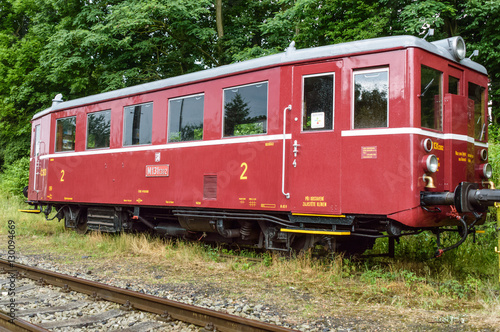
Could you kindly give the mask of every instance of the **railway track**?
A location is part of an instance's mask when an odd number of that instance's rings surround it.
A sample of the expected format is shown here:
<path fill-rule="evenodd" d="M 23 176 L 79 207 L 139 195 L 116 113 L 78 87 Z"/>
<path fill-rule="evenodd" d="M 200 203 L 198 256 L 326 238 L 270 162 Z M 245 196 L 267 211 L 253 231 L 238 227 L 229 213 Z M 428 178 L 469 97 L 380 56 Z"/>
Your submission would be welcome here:
<path fill-rule="evenodd" d="M 13 263 L 0 259 L 0 288 L 4 289 L 0 298 L 0 327 L 0 331 L 61 331 L 65 329 L 70 330 L 75 327 L 100 325 L 112 318 L 136 314 L 136 317 L 124 318 L 131 322 L 128 328 L 117 327 L 116 330 L 129 331 L 145 331 L 149 329 L 156 329 L 168 330 L 169 325 L 175 320 L 202 327 L 204 331 L 246 331 L 250 332 L 265 331 L 294 331 L 287 328 L 220 312 L 125 289 L 29 266 Z M 100 312 L 90 315 L 83 315 L 79 309 L 86 306 L 95 307 L 102 307 Z M 55 319 L 62 316 L 56 312 L 71 311 L 76 312 L 75 318 Z M 80 294 L 80 299 L 65 300 L 65 293 Z M 35 308 L 20 310 L 23 305 L 36 302 L 41 304 Z M 28 320 L 36 321 L 43 315 L 49 315 L 50 319 L 45 319 L 40 323 L 32 323 Z M 35 292 L 37 296 L 27 295 L 30 291 Z M 11 294 L 4 290 L 13 290 Z M 100 306 L 96 303 L 105 303 Z"/>

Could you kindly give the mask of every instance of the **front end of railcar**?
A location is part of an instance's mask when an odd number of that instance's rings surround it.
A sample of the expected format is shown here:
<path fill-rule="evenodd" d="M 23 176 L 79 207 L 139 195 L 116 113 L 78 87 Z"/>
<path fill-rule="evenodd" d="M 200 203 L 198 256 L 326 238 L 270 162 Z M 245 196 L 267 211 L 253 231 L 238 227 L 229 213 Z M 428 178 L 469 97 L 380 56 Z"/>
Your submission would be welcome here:
<path fill-rule="evenodd" d="M 492 179 L 492 167 L 489 161 L 488 151 L 487 116 L 488 112 L 487 97 L 488 79 L 486 73 L 474 69 L 473 65 L 478 65 L 465 58 L 465 44 L 459 36 L 434 43 L 446 49 L 455 57 L 456 61 L 464 65 L 463 69 L 459 70 L 450 64 L 448 70 L 439 71 L 426 64 L 421 65 L 421 79 L 419 99 L 421 107 L 422 134 L 419 138 L 416 149 L 420 151 L 419 155 L 420 171 L 420 202 L 423 218 L 428 222 L 433 221 L 436 226 L 449 225 L 456 225 L 461 237 L 458 242 L 448 248 L 440 248 L 439 234 L 446 229 L 437 228 L 438 255 L 463 243 L 469 234 L 475 231 L 475 226 L 483 224 L 489 207 L 500 201 L 500 190 L 496 189 Z M 443 132 L 438 134 L 432 130 Z"/>

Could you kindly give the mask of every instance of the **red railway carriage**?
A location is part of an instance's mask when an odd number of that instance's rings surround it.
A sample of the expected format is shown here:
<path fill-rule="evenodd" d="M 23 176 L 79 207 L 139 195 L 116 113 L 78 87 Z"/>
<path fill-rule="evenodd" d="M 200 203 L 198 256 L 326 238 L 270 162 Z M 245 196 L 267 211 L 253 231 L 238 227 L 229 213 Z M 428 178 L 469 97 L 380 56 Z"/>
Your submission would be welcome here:
<path fill-rule="evenodd" d="M 456 37 L 432 43 L 410 36 L 398 36 L 299 50 L 291 46 L 283 53 L 65 102 L 57 95 L 51 107 L 33 117 L 33 134 L 28 201 L 48 214 L 54 207 L 67 226 L 83 233 L 88 229 L 114 232 L 131 229 L 147 229 L 167 235 L 220 240 L 279 250 L 307 248 L 321 242 L 331 249 L 365 250 L 378 237 L 397 237 L 424 229 L 439 231 L 442 226 L 459 225 L 463 241 L 471 227 L 484 221 L 486 208 L 499 197 L 490 180 L 491 174 L 487 151 L 487 73 L 484 67 L 466 58 L 463 39 Z"/>

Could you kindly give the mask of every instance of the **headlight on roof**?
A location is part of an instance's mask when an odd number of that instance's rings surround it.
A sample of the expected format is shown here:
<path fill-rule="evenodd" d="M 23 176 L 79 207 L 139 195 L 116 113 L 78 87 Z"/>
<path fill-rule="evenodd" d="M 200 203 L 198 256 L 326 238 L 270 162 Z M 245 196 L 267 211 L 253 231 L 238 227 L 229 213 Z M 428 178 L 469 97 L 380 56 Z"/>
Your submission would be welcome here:
<path fill-rule="evenodd" d="M 445 49 L 457 60 L 455 61 L 460 61 L 464 59 L 466 54 L 466 48 L 465 43 L 462 37 L 458 36 L 454 37 L 453 37 L 432 42 L 432 44 Z"/>
<path fill-rule="evenodd" d="M 466 54 L 466 48 L 465 43 L 462 37 L 461 38 L 460 36 L 451 38 L 452 40 L 452 53 L 457 59 L 461 60 L 465 58 Z"/>

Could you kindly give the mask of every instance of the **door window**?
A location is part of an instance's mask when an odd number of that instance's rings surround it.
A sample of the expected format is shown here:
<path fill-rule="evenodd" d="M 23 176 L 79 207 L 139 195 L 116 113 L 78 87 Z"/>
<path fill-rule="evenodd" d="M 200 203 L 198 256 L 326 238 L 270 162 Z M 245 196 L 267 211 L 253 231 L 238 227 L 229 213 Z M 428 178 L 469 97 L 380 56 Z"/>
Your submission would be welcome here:
<path fill-rule="evenodd" d="M 326 74 L 306 76 L 303 77 L 303 118 L 302 129 L 305 131 L 320 130 L 333 130 L 334 108 L 334 73 Z"/>

